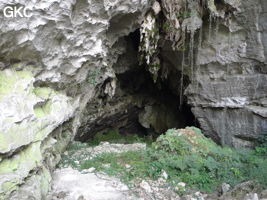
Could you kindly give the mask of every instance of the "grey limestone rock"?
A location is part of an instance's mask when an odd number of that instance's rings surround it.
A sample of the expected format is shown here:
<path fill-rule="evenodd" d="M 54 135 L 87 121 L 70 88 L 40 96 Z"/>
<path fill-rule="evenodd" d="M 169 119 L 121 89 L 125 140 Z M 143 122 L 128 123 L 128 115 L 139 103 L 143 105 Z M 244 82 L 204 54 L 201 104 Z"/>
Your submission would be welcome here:
<path fill-rule="evenodd" d="M 54 0 L 50 1 L 9 0 L 0 2 L 0 52 L 1 56 L 0 89 L 0 199 L 22 199 L 20 195 L 27 199 L 46 199 L 46 193 L 50 190 L 51 172 L 60 159 L 60 154 L 66 147 L 69 141 L 73 139 L 83 119 L 82 114 L 88 102 L 95 98 L 96 91 L 103 85 L 105 95 L 112 96 L 116 87 L 115 72 L 111 67 L 118 57 L 124 50 L 113 46 L 119 39 L 138 28 L 143 16 L 152 4 L 149 0 L 104 0 L 100 1 L 92 0 Z M 3 11 L 6 6 L 27 7 L 31 10 L 32 16 L 28 18 L 24 17 L 8 18 L 3 15 Z"/>

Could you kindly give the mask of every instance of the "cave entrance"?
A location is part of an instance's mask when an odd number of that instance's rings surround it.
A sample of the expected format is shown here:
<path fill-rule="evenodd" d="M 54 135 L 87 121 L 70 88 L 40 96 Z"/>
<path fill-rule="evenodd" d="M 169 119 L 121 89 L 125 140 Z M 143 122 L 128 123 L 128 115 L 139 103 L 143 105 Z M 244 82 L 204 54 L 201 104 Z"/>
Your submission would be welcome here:
<path fill-rule="evenodd" d="M 101 102 L 106 102 L 100 106 L 103 110 L 103 115 L 87 123 L 82 129 L 83 134 L 78 134 L 75 139 L 83 142 L 102 139 L 117 137 L 118 132 L 122 137 L 131 135 L 135 135 L 139 137 L 144 137 L 148 136 L 155 139 L 159 135 L 171 128 L 183 128 L 187 126 L 199 126 L 191 110 L 190 106 L 186 104 L 186 97 L 183 97 L 183 102 L 180 103 L 180 97 L 179 93 L 181 72 L 177 70 L 172 72 L 169 78 L 163 79 L 159 77 L 157 82 L 154 82 L 152 76 L 148 71 L 145 66 L 138 63 L 138 49 L 140 37 L 138 30 L 123 38 L 118 42 L 125 45 L 125 53 L 119 57 L 113 68 L 116 74 L 117 84 L 115 95 L 111 98 L 103 98 L 99 95 Z M 96 101 L 96 105 L 88 107 L 88 113 L 99 106 Z M 189 84 L 189 79 L 184 77 L 185 86 Z M 106 105 L 108 110 L 104 110 Z M 116 131 L 115 136 L 113 131 Z"/>
<path fill-rule="evenodd" d="M 191 111 L 191 108 L 188 104 L 184 103 L 180 106 L 180 97 L 175 94 L 169 86 L 167 81 L 163 81 L 155 83 L 154 82 L 150 73 L 146 70 L 144 66 L 139 66 L 138 68 L 130 70 L 122 74 L 117 74 L 117 78 L 121 89 L 126 93 L 132 96 L 134 105 L 139 106 L 140 110 L 139 114 L 138 121 L 146 130 L 148 134 L 152 134 L 156 136 L 163 133 L 167 130 L 171 128 L 183 128 L 187 126 L 199 126 L 197 121 Z"/>

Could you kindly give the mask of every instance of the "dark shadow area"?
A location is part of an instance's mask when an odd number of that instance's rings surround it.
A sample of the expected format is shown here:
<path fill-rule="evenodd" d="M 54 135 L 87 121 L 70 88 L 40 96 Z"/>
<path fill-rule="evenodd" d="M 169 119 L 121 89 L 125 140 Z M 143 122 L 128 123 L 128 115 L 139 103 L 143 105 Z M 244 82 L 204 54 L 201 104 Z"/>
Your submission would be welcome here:
<path fill-rule="evenodd" d="M 144 66 L 139 66 L 138 68 L 127 72 L 123 74 L 118 74 L 117 77 L 121 88 L 124 92 L 133 96 L 136 101 L 142 101 L 141 113 L 148 106 L 153 109 L 152 113 L 156 115 L 154 120 L 157 125 L 157 130 L 159 131 L 154 130 L 156 134 L 160 134 L 171 128 L 183 128 L 187 126 L 193 126 L 200 127 L 192 112 L 190 106 L 185 103 L 183 103 L 180 107 L 179 96 L 175 95 L 168 85 L 168 81 L 164 81 L 155 83 L 154 82 L 150 73 L 146 71 Z M 153 123 L 152 125 L 151 129 L 153 129 Z"/>

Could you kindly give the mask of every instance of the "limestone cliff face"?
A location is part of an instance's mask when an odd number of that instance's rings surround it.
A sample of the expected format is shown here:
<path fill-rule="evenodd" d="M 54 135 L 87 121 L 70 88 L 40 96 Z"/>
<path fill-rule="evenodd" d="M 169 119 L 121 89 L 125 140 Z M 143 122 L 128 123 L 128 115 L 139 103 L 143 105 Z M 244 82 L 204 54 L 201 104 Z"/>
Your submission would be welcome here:
<path fill-rule="evenodd" d="M 150 2 L 146 0 L 112 1 L 107 0 L 99 1 L 90 0 L 34 1 L 23 0 L 13 1 L 0 1 L 1 18 L 0 31 L 0 55 L 1 59 L 0 86 L 0 199 L 48 199 L 47 195 L 51 179 L 50 173 L 60 158 L 60 153 L 73 138 L 83 120 L 83 112 L 88 102 L 92 100 L 99 89 L 103 89 L 103 95 L 113 96 L 116 86 L 114 71 L 111 67 L 124 49 L 113 47 L 114 43 L 121 37 L 127 35 L 138 27 L 144 15 L 150 6 Z M 5 18 L 2 10 L 7 6 L 26 6 L 32 10 L 32 16 L 28 18 Z"/>
<path fill-rule="evenodd" d="M 267 73 L 266 16 L 267 2 L 262 0 L 253 1 L 247 0 L 243 1 L 233 0 L 215 1 L 211 0 L 207 1 L 177 1 L 177 4 L 170 0 L 164 0 L 162 3 L 163 13 L 166 19 L 163 23 L 161 32 L 164 37 L 164 41 L 161 45 L 161 50 L 153 55 L 161 59 L 161 64 L 158 76 L 162 79 L 168 79 L 170 87 L 174 87 L 174 93 L 180 97 L 181 104 L 185 102 L 182 94 L 186 95 L 186 102 L 190 104 L 192 111 L 197 119 L 204 133 L 210 136 L 223 145 L 228 145 L 237 147 L 244 146 L 251 146 L 254 140 L 261 134 L 267 133 Z M 183 75 L 179 77 L 173 76 L 174 72 L 178 72 Z"/>
<path fill-rule="evenodd" d="M 267 27 L 266 20 L 267 2 L 258 0 L 256 1 L 247 1 L 224 1 L 234 7 L 233 15 L 228 19 L 226 24 L 225 19 L 218 17 L 214 19 L 212 23 L 204 23 L 202 44 L 197 47 L 195 73 L 196 73 L 195 80 L 187 89 L 186 96 L 188 97 L 188 101 L 192 106 L 192 111 L 198 119 L 204 132 L 211 136 L 224 145 L 229 145 L 237 147 L 242 146 L 250 146 L 254 139 L 260 134 L 267 133 L 267 44 L 266 46 L 267 39 L 266 35 Z M 212 34 L 209 36 L 210 27 Z"/>

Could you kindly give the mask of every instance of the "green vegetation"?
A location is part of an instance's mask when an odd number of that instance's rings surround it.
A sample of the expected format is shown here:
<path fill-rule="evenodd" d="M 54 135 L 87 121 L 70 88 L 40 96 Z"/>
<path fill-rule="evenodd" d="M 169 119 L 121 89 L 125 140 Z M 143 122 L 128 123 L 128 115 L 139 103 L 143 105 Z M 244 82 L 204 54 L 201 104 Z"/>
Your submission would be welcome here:
<path fill-rule="evenodd" d="M 50 99 L 49 101 L 47 101 L 44 105 L 36 107 L 35 109 L 34 107 L 34 112 L 36 116 L 36 117 L 41 118 L 46 116 L 50 114 L 52 110 L 52 103 Z"/>
<path fill-rule="evenodd" d="M 183 19 L 188 18 L 194 15 L 193 14 L 191 11 L 185 11 L 180 13 L 179 12 L 176 16 L 178 17 L 176 18 L 182 18 Z"/>
<path fill-rule="evenodd" d="M 168 175 L 168 182 L 174 186 L 181 182 L 185 182 L 189 188 L 194 188 L 206 192 L 212 192 L 224 182 L 231 184 L 232 186 L 244 181 L 251 180 L 256 180 L 266 188 L 267 186 L 267 158 L 266 154 L 267 148 L 266 137 L 262 139 L 260 144 L 255 150 L 241 149 L 237 150 L 227 147 L 222 147 L 215 144 L 212 140 L 205 137 L 198 128 L 190 127 L 185 129 L 171 129 L 167 131 L 165 135 L 162 135 L 145 150 L 136 152 L 114 153 L 106 153 L 102 154 L 97 157 L 90 160 L 82 160 L 78 170 L 87 169 L 93 167 L 98 171 L 103 171 L 109 175 L 113 175 L 120 178 L 131 186 L 134 180 L 138 179 L 156 179 L 161 177 L 163 169 Z M 73 168 L 78 166 L 74 164 Z"/>
<path fill-rule="evenodd" d="M 145 151 L 137 151 L 135 152 L 131 151 L 127 151 L 129 152 L 121 153 L 122 154 L 116 153 L 106 153 L 102 154 L 94 159 L 85 161 L 81 166 L 80 170 L 87 169 L 88 169 L 92 167 L 96 168 L 97 171 L 102 171 L 111 176 L 115 176 L 120 178 L 121 180 L 129 185 L 131 185 L 132 181 L 139 177 L 149 176 L 147 166 L 148 168 L 148 164 L 147 162 L 148 160 L 147 155 Z M 127 169 L 126 163 L 130 167 L 128 168 Z"/>
<path fill-rule="evenodd" d="M 55 93 L 51 88 L 45 87 L 37 87 L 33 89 L 33 92 L 35 95 L 45 99 L 48 99 L 51 95 Z"/>
<path fill-rule="evenodd" d="M 267 185 L 267 162 L 266 157 L 259 156 L 255 151 L 244 149 L 237 150 L 227 147 L 221 147 L 215 144 L 212 140 L 205 138 L 198 128 L 188 128 L 190 129 L 176 130 L 172 129 L 167 131 L 166 135 L 161 135 L 149 150 L 151 160 L 150 163 L 154 166 L 155 175 L 163 169 L 167 172 L 172 180 L 180 179 L 180 181 L 184 182 L 191 186 L 202 190 L 208 192 L 214 191 L 221 183 L 226 182 L 232 185 L 235 185 L 240 182 L 252 179 L 256 179 L 266 187 Z"/>
<path fill-rule="evenodd" d="M 258 155 L 267 156 L 267 133 L 263 134 L 261 134 L 261 135 L 257 140 L 256 142 L 257 146 L 255 149 L 255 150 Z"/>
<path fill-rule="evenodd" d="M 23 71 L 16 71 L 8 69 L 9 70 L 0 71 L 0 99 L 4 98 L 5 96 L 10 94 L 12 92 L 20 93 L 24 92 L 25 88 L 23 86 L 26 84 L 24 83 L 29 83 L 33 77 L 32 76 L 31 72 Z"/>
<path fill-rule="evenodd" d="M 97 69 L 93 71 L 89 71 L 87 77 L 87 82 L 92 85 L 95 86 L 97 83 L 97 78 L 100 74 L 100 70 L 98 69 Z"/>
<path fill-rule="evenodd" d="M 73 142 L 68 146 L 67 150 L 68 154 L 67 155 L 63 155 L 61 162 L 60 161 L 59 166 L 71 166 L 74 168 L 81 170 L 81 164 L 83 164 L 83 160 L 85 160 L 89 157 L 92 155 L 86 151 L 86 148 L 93 147 L 99 145 L 101 141 L 102 142 L 117 143 L 123 144 L 142 143 L 151 143 L 151 139 L 146 137 L 142 138 L 138 137 L 138 136 L 133 134 L 131 135 L 123 135 L 119 134 L 118 130 L 109 130 L 111 131 L 97 133 L 88 143 L 74 142 Z M 77 164 L 77 161 L 82 161 L 81 163 Z M 111 154 L 107 154 L 111 156 L 113 155 Z M 82 153 L 77 153 L 79 151 Z M 102 157 L 102 154 L 99 156 Z"/>
<path fill-rule="evenodd" d="M 111 131 L 104 132 L 100 132 L 95 135 L 89 143 L 91 145 L 99 145 L 101 141 L 102 142 L 118 143 L 125 144 L 129 144 L 137 142 L 143 142 L 147 141 L 148 142 L 146 138 L 137 137 L 139 136 L 133 134 L 129 135 L 124 135 L 120 134 L 118 130 L 109 130 Z"/>
<path fill-rule="evenodd" d="M 172 28 L 167 22 L 163 24 L 163 30 L 166 32 L 168 32 L 172 30 Z"/>

